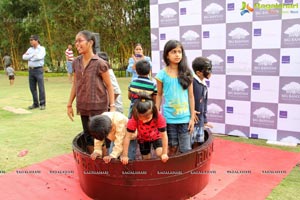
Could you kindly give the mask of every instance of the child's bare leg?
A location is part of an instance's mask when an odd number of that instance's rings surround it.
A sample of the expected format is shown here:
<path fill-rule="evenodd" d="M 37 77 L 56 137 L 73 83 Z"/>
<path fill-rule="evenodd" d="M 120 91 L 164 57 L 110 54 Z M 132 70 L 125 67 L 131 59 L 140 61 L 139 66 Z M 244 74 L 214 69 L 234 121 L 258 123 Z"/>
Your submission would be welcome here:
<path fill-rule="evenodd" d="M 168 151 L 169 156 L 175 155 L 177 153 L 178 147 L 179 146 L 169 146 Z"/>
<path fill-rule="evenodd" d="M 151 153 L 150 153 L 146 155 L 142 155 L 142 159 L 145 160 L 151 159 Z"/>

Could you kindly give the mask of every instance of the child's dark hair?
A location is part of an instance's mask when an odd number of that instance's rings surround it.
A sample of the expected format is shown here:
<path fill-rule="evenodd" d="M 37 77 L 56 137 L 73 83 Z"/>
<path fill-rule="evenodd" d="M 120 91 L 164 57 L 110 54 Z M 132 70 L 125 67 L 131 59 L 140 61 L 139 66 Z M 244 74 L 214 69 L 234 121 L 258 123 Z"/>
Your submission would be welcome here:
<path fill-rule="evenodd" d="M 193 60 L 192 65 L 193 70 L 196 74 L 197 71 L 202 72 L 205 78 L 207 78 L 208 74 L 211 73 L 212 69 L 212 65 L 210 60 L 204 57 L 197 57 Z"/>
<path fill-rule="evenodd" d="M 136 71 L 138 75 L 144 76 L 149 74 L 150 72 L 151 67 L 149 62 L 145 60 L 141 60 L 137 62 L 136 65 Z"/>
<path fill-rule="evenodd" d="M 95 138 L 99 140 L 104 140 L 107 136 L 111 130 L 112 128 L 112 122 L 110 118 L 108 116 L 104 115 L 97 115 L 90 118 L 89 127 L 90 134 Z"/>
<path fill-rule="evenodd" d="M 183 89 L 187 89 L 190 85 L 192 83 L 193 77 L 193 76 L 190 69 L 188 67 L 186 55 L 182 45 L 179 41 L 175 40 L 169 40 L 165 45 L 164 47 L 163 58 L 166 65 L 168 66 L 170 63 L 169 59 L 166 57 L 168 57 L 168 53 L 173 49 L 177 47 L 180 47 L 182 51 L 182 58 L 180 62 L 178 64 L 178 78 L 179 82 Z"/>
<path fill-rule="evenodd" d="M 105 61 L 107 62 L 109 69 L 111 69 L 111 67 L 109 63 L 109 57 L 107 53 L 105 52 L 101 52 L 103 51 L 97 53 L 98 57 L 99 57 Z"/>
<path fill-rule="evenodd" d="M 107 53 L 102 51 L 97 53 L 98 57 L 99 57 L 108 62 L 109 62 L 109 58 Z"/>
<path fill-rule="evenodd" d="M 149 95 L 144 92 L 140 92 L 142 93 L 138 93 L 139 98 L 137 99 L 136 100 L 133 106 L 132 111 L 132 115 L 136 121 L 137 119 L 138 121 L 138 114 L 144 114 L 150 109 L 152 110 L 153 118 L 153 119 L 157 119 L 158 117 L 158 111 L 153 100 Z"/>

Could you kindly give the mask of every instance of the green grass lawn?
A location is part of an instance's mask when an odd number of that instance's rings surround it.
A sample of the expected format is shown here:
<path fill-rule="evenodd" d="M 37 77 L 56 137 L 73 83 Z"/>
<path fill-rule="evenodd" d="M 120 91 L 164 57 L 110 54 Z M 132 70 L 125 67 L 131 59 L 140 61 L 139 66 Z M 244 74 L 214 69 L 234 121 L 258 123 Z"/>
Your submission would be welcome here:
<path fill-rule="evenodd" d="M 17 73 L 14 86 L 9 86 L 9 81 L 2 71 L 0 74 L 0 138 L 0 150 L 1 154 L 0 159 L 0 171 L 8 172 L 63 154 L 72 152 L 72 139 L 82 130 L 80 118 L 76 116 L 74 122 L 70 121 L 66 113 L 66 107 L 69 95 L 71 85 L 68 81 L 66 74 L 60 74 L 57 78 L 53 73 L 46 74 L 45 83 L 47 104 L 46 109 L 42 111 L 37 109 L 28 114 L 16 114 L 2 109 L 3 107 L 8 106 L 25 109 L 32 104 L 32 99 L 28 84 L 28 78 L 25 72 Z M 298 191 L 300 187 L 300 168 L 295 166 L 292 172 L 273 190 L 268 199 L 298 199 Z M 265 140 L 245 139 L 237 137 L 231 137 L 225 136 L 221 138 L 242 142 L 271 147 L 293 152 L 300 152 L 300 147 L 282 147 L 273 145 L 267 145 Z M 129 102 L 127 95 L 127 87 L 131 78 L 118 78 L 119 84 L 123 93 L 124 109 L 124 113 L 127 117 Z M 26 156 L 22 157 L 17 156 L 20 151 L 26 149 L 30 152 Z M 75 101 L 73 107 L 75 109 Z"/>

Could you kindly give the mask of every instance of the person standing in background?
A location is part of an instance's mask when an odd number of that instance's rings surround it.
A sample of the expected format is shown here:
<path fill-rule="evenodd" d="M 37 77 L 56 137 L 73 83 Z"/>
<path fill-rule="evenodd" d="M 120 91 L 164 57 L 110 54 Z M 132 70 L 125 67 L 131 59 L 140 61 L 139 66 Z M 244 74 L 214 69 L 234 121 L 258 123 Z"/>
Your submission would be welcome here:
<path fill-rule="evenodd" d="M 149 62 L 145 60 L 141 60 L 136 63 L 136 69 L 138 76 L 138 77 L 131 82 L 128 87 L 128 98 L 131 102 L 130 101 L 130 106 L 128 116 L 129 120 L 132 116 L 132 107 L 137 99 L 139 99 L 139 93 L 144 92 L 152 97 L 153 100 L 156 101 L 157 90 L 155 82 L 149 79 L 149 74 L 151 70 Z"/>
<path fill-rule="evenodd" d="M 121 90 L 120 88 L 117 80 L 113 70 L 110 64 L 109 63 L 109 58 L 107 53 L 105 52 L 98 52 L 97 55 L 101 58 L 106 61 L 109 67 L 110 80 L 111 80 L 114 90 L 115 99 L 115 103 L 116 111 L 123 113 L 123 103 L 121 94 Z"/>
<path fill-rule="evenodd" d="M 132 77 L 131 81 L 132 81 L 137 78 L 138 78 L 138 75 L 136 71 L 136 62 L 140 61 L 141 60 L 145 60 L 149 62 L 150 64 L 151 69 L 150 72 L 150 77 L 151 75 L 152 65 L 151 58 L 147 56 L 144 56 L 143 51 L 142 45 L 139 43 L 135 44 L 134 53 L 131 58 L 130 57 L 128 63 L 129 63 L 126 71 L 132 73 Z"/>
<path fill-rule="evenodd" d="M 5 71 L 7 67 L 11 66 L 12 63 L 11 58 L 8 54 L 9 53 L 5 53 L 3 59 L 2 60 L 4 68 L 4 72 Z"/>
<path fill-rule="evenodd" d="M 72 77 L 73 71 L 72 66 L 72 62 L 74 58 L 72 47 L 72 44 L 68 44 L 68 47 L 65 52 L 66 60 L 67 69 L 69 82 L 72 83 Z"/>
<path fill-rule="evenodd" d="M 38 35 L 31 35 L 30 39 L 30 43 L 31 47 L 22 56 L 23 60 L 28 60 L 29 80 L 29 85 L 33 100 L 33 104 L 27 108 L 30 109 L 40 108 L 40 110 L 45 110 L 46 102 L 45 96 L 44 79 L 44 70 L 43 68 L 44 64 L 44 60 L 46 53 L 45 49 L 42 45 L 41 47 L 39 37 Z M 39 93 L 39 97 L 38 99 L 37 91 L 37 87 L 38 85 Z"/>

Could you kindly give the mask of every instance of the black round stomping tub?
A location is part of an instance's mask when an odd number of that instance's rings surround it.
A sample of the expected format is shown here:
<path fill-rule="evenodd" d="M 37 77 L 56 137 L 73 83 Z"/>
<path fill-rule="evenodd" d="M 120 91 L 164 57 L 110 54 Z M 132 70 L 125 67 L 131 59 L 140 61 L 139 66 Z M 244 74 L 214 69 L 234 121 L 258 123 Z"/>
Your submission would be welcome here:
<path fill-rule="evenodd" d="M 128 165 L 124 165 L 118 160 L 112 160 L 109 164 L 105 164 L 103 160 L 98 158 L 94 161 L 90 159 L 90 155 L 85 151 L 86 147 L 82 133 L 78 134 L 73 141 L 73 153 L 78 172 L 80 185 L 86 194 L 93 199 L 141 199 L 145 200 L 156 199 L 173 199 L 177 200 L 189 198 L 200 192 L 208 184 L 210 169 L 211 156 L 213 151 L 213 136 L 205 131 L 205 142 L 201 146 L 196 148 L 189 152 L 170 157 L 167 163 L 162 163 L 160 159 L 142 160 L 129 161 Z"/>

